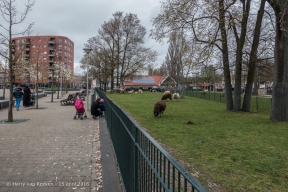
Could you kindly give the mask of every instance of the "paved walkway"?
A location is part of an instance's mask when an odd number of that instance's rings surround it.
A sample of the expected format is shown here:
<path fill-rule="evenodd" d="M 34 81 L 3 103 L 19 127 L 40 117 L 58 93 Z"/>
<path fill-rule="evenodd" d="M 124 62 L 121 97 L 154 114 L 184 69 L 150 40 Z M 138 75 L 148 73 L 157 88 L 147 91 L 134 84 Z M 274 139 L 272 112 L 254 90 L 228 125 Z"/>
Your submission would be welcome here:
<path fill-rule="evenodd" d="M 0 124 L 0 192 L 19 192 L 27 191 L 31 192 L 60 191 L 102 191 L 102 171 L 99 132 L 99 120 L 93 120 L 89 111 L 87 114 L 89 118 L 82 120 L 73 120 L 76 111 L 73 106 L 61 106 L 59 102 L 62 99 L 56 99 L 54 94 L 54 102 L 51 104 L 51 95 L 39 99 L 39 109 L 35 109 L 23 108 L 22 103 L 19 111 L 13 110 L 13 119 L 29 119 L 25 122 L 14 124 Z M 0 110 L 0 121 L 8 118 L 8 109 Z"/>

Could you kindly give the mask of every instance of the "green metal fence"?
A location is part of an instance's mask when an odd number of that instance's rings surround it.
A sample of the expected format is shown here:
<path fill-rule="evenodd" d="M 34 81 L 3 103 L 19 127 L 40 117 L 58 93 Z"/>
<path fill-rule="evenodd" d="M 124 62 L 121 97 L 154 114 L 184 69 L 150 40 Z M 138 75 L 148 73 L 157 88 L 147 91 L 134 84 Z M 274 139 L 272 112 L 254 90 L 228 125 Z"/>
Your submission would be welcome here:
<path fill-rule="evenodd" d="M 124 185 L 125 190 L 129 192 L 156 191 L 166 191 L 170 192 L 175 191 L 191 191 L 206 192 L 207 190 L 189 173 L 165 150 L 128 115 L 119 107 L 108 98 L 98 89 L 95 90 L 100 97 L 105 99 L 106 111 L 105 116 L 117 159 Z"/>
<path fill-rule="evenodd" d="M 252 96 L 251 99 L 250 111 L 254 111 L 261 112 L 270 113 L 271 108 L 272 98 L 264 97 Z M 218 92 L 203 92 L 187 90 L 186 92 L 186 96 L 194 97 L 204 99 L 211 100 L 223 103 L 227 102 L 223 94 Z M 242 103 L 243 101 L 243 96 L 242 98 Z"/>

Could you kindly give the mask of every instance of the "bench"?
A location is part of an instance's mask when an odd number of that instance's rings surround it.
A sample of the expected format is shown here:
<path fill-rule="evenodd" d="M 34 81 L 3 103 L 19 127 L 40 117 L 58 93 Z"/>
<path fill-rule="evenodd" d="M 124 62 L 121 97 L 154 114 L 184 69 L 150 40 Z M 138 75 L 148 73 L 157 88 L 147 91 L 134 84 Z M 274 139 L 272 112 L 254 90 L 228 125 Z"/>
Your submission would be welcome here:
<path fill-rule="evenodd" d="M 8 108 L 9 106 L 9 100 L 0 100 L 0 109 Z M 14 103 L 14 100 L 13 101 Z"/>
<path fill-rule="evenodd" d="M 62 106 L 67 105 L 74 105 L 74 102 L 76 98 L 76 94 L 69 94 L 67 99 L 64 99 L 60 101 L 60 103 Z"/>

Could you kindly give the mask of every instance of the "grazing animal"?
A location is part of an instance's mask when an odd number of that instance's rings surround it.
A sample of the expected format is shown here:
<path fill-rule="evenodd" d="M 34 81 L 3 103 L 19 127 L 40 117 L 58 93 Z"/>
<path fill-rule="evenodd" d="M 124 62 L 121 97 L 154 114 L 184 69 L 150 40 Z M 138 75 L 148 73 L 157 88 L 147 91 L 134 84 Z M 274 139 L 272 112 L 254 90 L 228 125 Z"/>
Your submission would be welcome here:
<path fill-rule="evenodd" d="M 179 93 L 174 93 L 173 96 L 174 99 L 179 99 L 180 98 Z"/>
<path fill-rule="evenodd" d="M 150 92 L 157 92 L 153 89 L 151 89 Z"/>
<path fill-rule="evenodd" d="M 154 117 L 157 117 L 160 113 L 160 117 L 162 116 L 164 111 L 165 111 L 166 107 L 166 105 L 165 101 L 159 100 L 161 101 L 156 102 L 154 105 L 154 110 L 153 114 L 154 112 Z"/>
<path fill-rule="evenodd" d="M 143 93 L 141 88 L 140 90 L 139 88 L 138 92 L 141 93 Z"/>
<path fill-rule="evenodd" d="M 170 91 L 165 91 L 163 94 L 163 95 L 171 93 Z"/>
<path fill-rule="evenodd" d="M 172 97 L 171 93 L 169 93 L 164 95 L 163 95 L 161 99 L 161 100 L 165 100 L 169 98 L 172 102 Z"/>
<path fill-rule="evenodd" d="M 134 90 L 129 91 L 127 92 L 130 93 L 130 94 L 134 92 Z"/>

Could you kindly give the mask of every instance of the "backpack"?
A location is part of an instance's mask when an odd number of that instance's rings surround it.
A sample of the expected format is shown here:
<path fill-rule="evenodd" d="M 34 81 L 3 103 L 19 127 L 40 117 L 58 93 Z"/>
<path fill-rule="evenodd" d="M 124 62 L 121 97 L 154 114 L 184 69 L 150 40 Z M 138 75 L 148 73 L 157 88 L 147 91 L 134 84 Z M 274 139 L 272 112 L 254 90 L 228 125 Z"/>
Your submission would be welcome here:
<path fill-rule="evenodd" d="M 83 103 L 81 99 L 76 99 L 75 101 L 75 105 L 74 105 L 77 110 L 78 108 L 78 110 L 83 108 Z"/>

